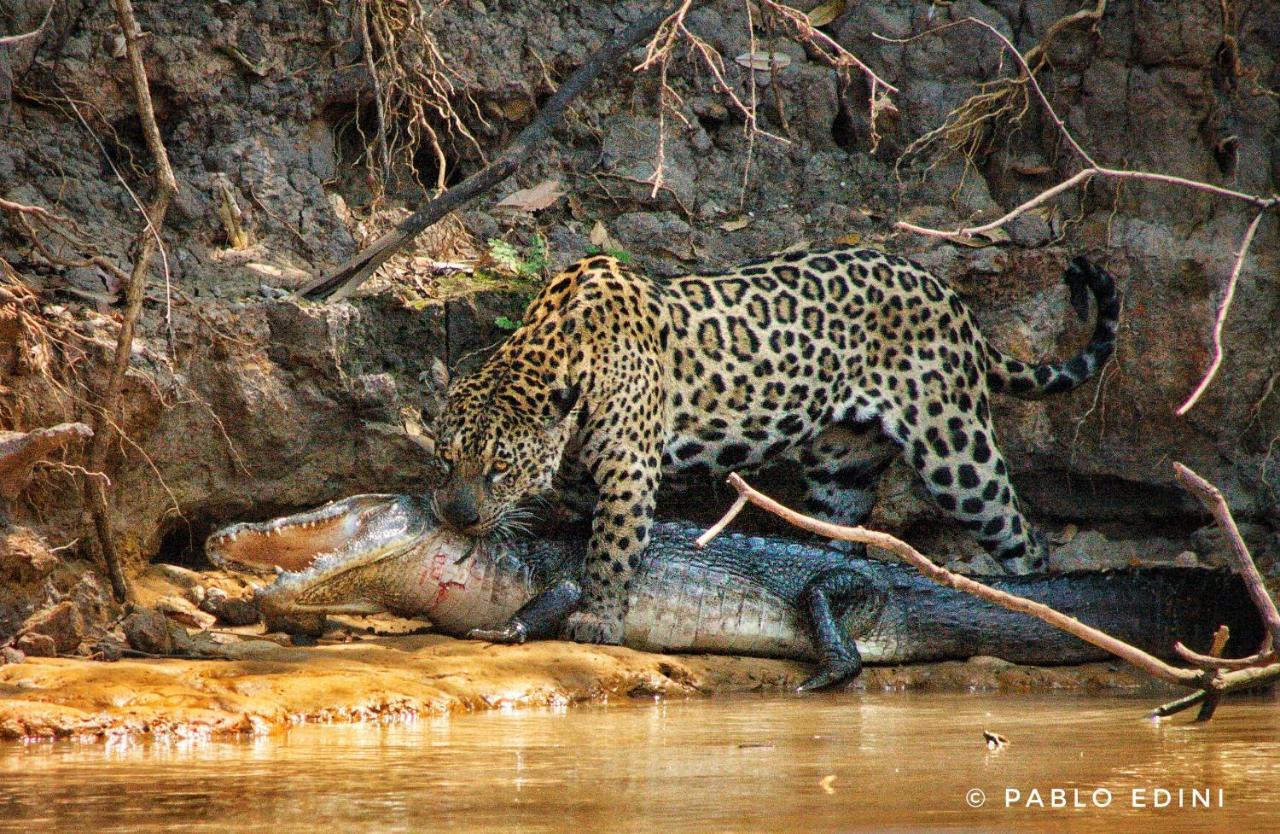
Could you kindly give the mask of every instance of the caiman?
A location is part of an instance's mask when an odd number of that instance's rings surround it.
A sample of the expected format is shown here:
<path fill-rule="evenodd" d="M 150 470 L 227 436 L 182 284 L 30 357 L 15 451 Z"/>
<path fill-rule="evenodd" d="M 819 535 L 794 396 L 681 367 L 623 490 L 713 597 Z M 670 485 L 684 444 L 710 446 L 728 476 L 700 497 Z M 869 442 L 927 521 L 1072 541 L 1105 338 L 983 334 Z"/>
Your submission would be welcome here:
<path fill-rule="evenodd" d="M 896 664 L 991 655 L 1019 664 L 1069 664 L 1104 659 L 1106 652 L 1031 618 L 930 581 L 907 566 L 852 556 L 830 548 L 781 539 L 723 534 L 702 549 L 693 543 L 699 529 L 683 523 L 659 523 L 632 584 L 625 623 L 627 647 L 649 651 L 694 652 L 817 660 L 817 670 L 799 688 L 816 690 L 857 676 L 863 663 Z M 206 553 L 221 567 L 279 571 L 274 583 L 255 592 L 259 609 L 268 625 L 295 631 L 322 630 L 324 614 L 391 614 L 425 618 L 443 634 L 510 643 L 554 636 L 579 601 L 578 581 L 586 556 L 586 540 L 550 539 L 503 541 L 470 539 L 436 524 L 425 498 L 400 495 L 359 495 L 306 512 L 261 523 L 237 523 L 210 536 Z M 993 586 L 1046 604 L 1164 658 L 1177 640 L 1203 651 L 1219 624 L 1231 627 L 1231 649 L 1243 655 L 1259 645 L 1262 627 L 1240 579 L 1226 570 L 1164 567 L 1000 578 Z"/>

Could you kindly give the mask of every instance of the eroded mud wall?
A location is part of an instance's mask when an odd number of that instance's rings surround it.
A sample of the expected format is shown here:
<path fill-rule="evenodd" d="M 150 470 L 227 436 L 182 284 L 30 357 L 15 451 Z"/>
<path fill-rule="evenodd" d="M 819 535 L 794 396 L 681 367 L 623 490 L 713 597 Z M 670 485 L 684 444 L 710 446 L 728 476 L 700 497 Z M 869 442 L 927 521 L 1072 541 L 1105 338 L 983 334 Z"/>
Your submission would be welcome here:
<path fill-rule="evenodd" d="M 593 87 L 524 172 L 492 197 L 554 177 L 570 195 L 535 215 L 494 210 L 495 198 L 482 199 L 461 215 L 475 240 L 504 236 L 520 245 L 544 233 L 553 267 L 582 253 L 597 222 L 644 267 L 665 273 L 719 265 L 795 244 L 853 237 L 906 253 L 953 280 L 1001 348 L 1027 358 L 1069 355 L 1088 331 L 1071 317 L 1059 273 L 1070 254 L 1095 256 L 1118 274 L 1127 299 L 1117 358 L 1098 384 L 1043 403 L 997 401 L 1001 440 L 1032 514 L 1057 527 L 1071 522 L 1115 538 L 1160 536 L 1166 550 L 1213 550 L 1212 537 L 1188 538 L 1205 521 L 1173 485 L 1170 462 L 1181 459 L 1224 488 L 1257 546 L 1273 547 L 1280 487 L 1280 352 L 1274 346 L 1280 294 L 1277 221 L 1264 219 L 1240 279 L 1218 380 L 1187 418 L 1172 415 L 1206 367 L 1214 308 L 1250 213 L 1240 205 L 1185 190 L 1101 181 L 1013 224 L 1000 245 L 971 248 L 893 232 L 896 218 L 945 227 L 1000 214 L 1079 168 L 1034 102 L 1018 126 L 999 121 L 969 155 L 900 154 L 1009 64 L 990 35 L 968 25 L 903 46 L 873 36 L 910 37 L 944 20 L 976 15 L 1027 49 L 1078 3 L 960 2 L 943 7 L 907 1 L 854 3 L 826 30 L 900 89 L 872 154 L 861 81 L 846 88 L 807 49 L 778 37 L 770 47 L 792 59 L 775 77 L 757 76 L 761 127 L 789 140 L 746 139 L 740 114 L 713 89 L 704 69 L 679 56 L 670 69 L 685 120 L 666 118 L 664 190 L 649 196 L 659 129 L 655 77 L 618 71 Z M 395 276 L 353 302 L 301 307 L 278 297 L 312 270 L 345 258 L 368 231 L 362 210 L 372 191 L 362 163 L 374 94 L 349 1 L 332 4 L 137 2 L 156 110 L 181 188 L 165 228 L 170 305 L 159 259 L 126 387 L 123 441 L 115 446 L 111 467 L 114 526 L 130 559 L 188 559 L 211 524 L 307 505 L 355 491 L 412 489 L 431 480 L 431 458 L 411 433 L 433 355 L 455 361 L 502 338 L 495 318 L 518 319 L 526 291 L 470 298 L 455 285 L 395 289 Z M 1264 195 L 1279 187 L 1280 6 L 1232 2 L 1183 1 L 1110 3 L 1098 27 L 1071 27 L 1056 38 L 1042 82 L 1071 131 L 1100 163 L 1167 172 Z M 149 167 L 110 10 L 105 4 L 60 2 L 41 36 L 0 50 L 0 197 L 64 214 L 102 257 L 127 266 L 139 216 L 122 180 L 145 195 Z M 431 9 L 427 18 L 472 141 L 437 124 L 450 182 L 474 170 L 520 129 L 557 83 L 615 28 L 644 10 L 646 3 L 450 2 Z M 0 226 L 0 255 L 43 294 L 40 314 L 76 335 L 66 351 L 0 319 L 0 428 L 21 430 L 86 416 L 83 394 L 100 379 L 115 333 L 114 284 L 100 269 L 51 264 L 11 215 Z M 7 514 L 73 555 L 91 539 L 73 469 L 47 467 Z M 690 15 L 690 27 L 730 59 L 753 45 L 737 3 L 714 3 Z M 887 483 L 885 521 L 905 530 L 933 517 L 902 471 Z M 42 2 L 0 3 L 0 29 L 21 32 L 40 22 Z M 234 249 L 220 212 L 230 200 L 241 210 L 250 243 Z M 417 193 L 410 177 L 401 177 L 383 199 L 388 211 Z M 44 233 L 42 244 L 66 261 L 85 254 L 63 238 Z M 434 152 L 414 159 L 428 184 L 440 173 Z M 729 60 L 725 78 L 746 96 L 746 70 Z"/>

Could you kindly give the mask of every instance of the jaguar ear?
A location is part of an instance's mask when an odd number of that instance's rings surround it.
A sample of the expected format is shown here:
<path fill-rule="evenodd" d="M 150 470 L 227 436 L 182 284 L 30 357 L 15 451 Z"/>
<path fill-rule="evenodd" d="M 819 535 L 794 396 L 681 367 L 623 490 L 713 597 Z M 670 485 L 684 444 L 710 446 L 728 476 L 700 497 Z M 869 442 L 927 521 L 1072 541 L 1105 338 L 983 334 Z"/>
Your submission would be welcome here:
<path fill-rule="evenodd" d="M 580 395 L 580 386 L 576 384 L 554 387 L 551 391 L 551 401 L 558 413 L 561 420 L 567 416 L 577 402 Z"/>

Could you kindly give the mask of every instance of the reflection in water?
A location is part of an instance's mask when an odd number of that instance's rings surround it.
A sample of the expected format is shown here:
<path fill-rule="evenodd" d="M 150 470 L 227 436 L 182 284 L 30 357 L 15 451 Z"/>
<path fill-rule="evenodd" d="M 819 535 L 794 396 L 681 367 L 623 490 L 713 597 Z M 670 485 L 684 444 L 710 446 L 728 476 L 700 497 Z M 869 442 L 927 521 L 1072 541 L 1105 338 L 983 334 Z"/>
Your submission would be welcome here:
<path fill-rule="evenodd" d="M 239 741 L 67 743 L 0 746 L 0 830 L 275 831 L 305 830 L 596 831 L 833 831 L 859 828 L 1179 831 L 1198 830 L 1273 830 L 1280 813 L 1280 715 L 1274 700 L 1232 701 L 1206 726 L 1143 720 L 1147 702 L 1112 698 L 841 694 L 822 696 L 666 702 L 540 711 L 494 712 L 391 726 L 350 725 L 296 728 L 285 736 Z M 1009 738 L 1009 747 L 991 753 L 981 740 L 984 728 Z M 1211 808 L 1189 807 L 1208 790 Z"/>

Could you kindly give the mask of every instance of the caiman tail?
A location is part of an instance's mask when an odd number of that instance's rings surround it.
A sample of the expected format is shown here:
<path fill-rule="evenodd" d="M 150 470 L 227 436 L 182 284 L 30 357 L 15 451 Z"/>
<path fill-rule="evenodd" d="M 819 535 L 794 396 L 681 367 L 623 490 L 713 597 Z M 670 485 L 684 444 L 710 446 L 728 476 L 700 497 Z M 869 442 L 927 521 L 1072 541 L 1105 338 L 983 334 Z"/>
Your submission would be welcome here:
<path fill-rule="evenodd" d="M 1219 625 L 1227 625 L 1231 635 L 1228 656 L 1252 654 L 1264 637 L 1263 625 L 1241 579 L 1230 571 L 1174 567 L 1150 567 L 1101 572 L 1080 571 L 1048 576 L 1037 575 L 999 579 L 990 583 L 993 587 L 1039 602 L 1161 658 L 1177 658 L 1172 648 L 1178 641 L 1199 652 L 1206 652 Z M 915 662 L 948 658 L 936 648 L 969 645 L 972 655 L 992 655 L 1011 662 L 1042 665 L 1070 664 L 1108 659 L 1109 653 L 1035 618 L 933 583 L 921 584 L 909 577 L 904 592 L 911 595 L 910 626 L 900 630 L 913 634 L 913 643 L 894 652 Z"/>

